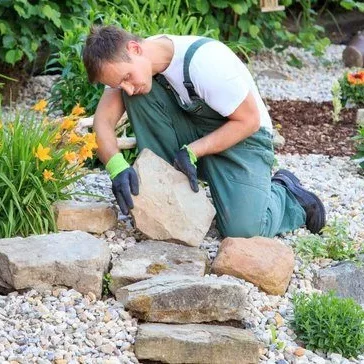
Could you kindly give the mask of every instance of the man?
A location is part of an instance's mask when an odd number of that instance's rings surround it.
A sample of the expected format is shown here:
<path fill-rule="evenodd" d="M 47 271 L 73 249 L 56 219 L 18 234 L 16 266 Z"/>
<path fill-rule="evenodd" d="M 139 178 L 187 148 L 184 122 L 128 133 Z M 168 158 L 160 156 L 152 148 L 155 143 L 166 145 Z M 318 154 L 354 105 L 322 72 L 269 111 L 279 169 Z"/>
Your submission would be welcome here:
<path fill-rule="evenodd" d="M 148 148 L 173 165 L 187 176 L 193 191 L 198 192 L 198 177 L 208 182 L 217 213 L 217 226 L 222 235 L 231 237 L 272 236 L 295 229 L 305 224 L 314 233 L 318 233 L 325 224 L 325 210 L 318 197 L 304 189 L 294 175 L 284 170 L 277 172 L 271 180 L 271 170 L 274 159 L 272 148 L 272 123 L 252 77 L 246 67 L 232 51 L 221 42 L 203 37 L 162 35 L 144 39 L 113 26 L 94 27 L 88 36 L 83 54 L 83 58 L 90 82 L 100 82 L 106 86 L 95 113 L 94 126 L 97 136 L 99 157 L 106 166 L 112 180 L 112 190 L 124 215 L 133 205 L 131 194 L 138 195 L 138 179 L 134 170 L 124 159 L 116 146 L 115 125 L 126 110 L 136 136 L 138 149 Z"/>

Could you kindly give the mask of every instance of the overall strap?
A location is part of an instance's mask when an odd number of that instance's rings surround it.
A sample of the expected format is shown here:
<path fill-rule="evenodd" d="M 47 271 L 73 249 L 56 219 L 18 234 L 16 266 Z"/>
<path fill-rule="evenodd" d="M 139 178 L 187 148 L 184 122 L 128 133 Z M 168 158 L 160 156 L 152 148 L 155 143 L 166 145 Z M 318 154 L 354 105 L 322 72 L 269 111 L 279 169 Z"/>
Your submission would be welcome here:
<path fill-rule="evenodd" d="M 196 41 L 189 46 L 185 55 L 184 60 L 183 71 L 184 77 L 184 81 L 183 83 L 188 92 L 189 96 L 191 100 L 196 99 L 200 98 L 199 97 L 196 92 L 193 84 L 190 78 L 189 69 L 192 58 L 197 49 L 204 44 L 214 40 L 210 38 L 201 38 Z"/>

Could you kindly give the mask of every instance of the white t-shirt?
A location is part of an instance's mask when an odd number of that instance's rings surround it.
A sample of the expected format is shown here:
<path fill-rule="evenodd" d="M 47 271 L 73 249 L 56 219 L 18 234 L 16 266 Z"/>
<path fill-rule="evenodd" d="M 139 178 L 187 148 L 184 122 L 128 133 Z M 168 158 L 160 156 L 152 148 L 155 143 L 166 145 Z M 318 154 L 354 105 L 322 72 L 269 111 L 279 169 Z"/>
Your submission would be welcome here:
<path fill-rule="evenodd" d="M 272 122 L 266 107 L 261 97 L 251 74 L 243 62 L 225 45 L 218 41 L 211 41 L 200 46 L 195 52 L 191 60 L 189 71 L 191 80 L 198 95 L 201 98 L 214 110 L 225 117 L 233 113 L 251 91 L 256 101 L 260 116 L 260 126 L 272 132 Z M 174 54 L 170 64 L 165 71 L 161 73 L 165 76 L 168 81 L 178 94 L 184 103 L 191 103 L 187 90 L 183 84 L 184 79 L 183 74 L 183 66 L 185 54 L 190 45 L 202 37 L 194 36 L 157 35 L 147 39 L 153 39 L 164 36 L 170 39 L 174 45 Z"/>

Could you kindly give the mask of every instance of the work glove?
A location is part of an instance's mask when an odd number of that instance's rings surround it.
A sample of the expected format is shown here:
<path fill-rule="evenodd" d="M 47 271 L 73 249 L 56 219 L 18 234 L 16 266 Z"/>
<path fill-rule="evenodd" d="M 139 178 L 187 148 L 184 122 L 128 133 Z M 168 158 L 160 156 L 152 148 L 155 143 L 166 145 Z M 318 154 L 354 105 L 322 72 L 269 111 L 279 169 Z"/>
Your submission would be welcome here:
<path fill-rule="evenodd" d="M 131 210 L 134 206 L 131 195 L 131 192 L 134 196 L 139 194 L 139 184 L 138 177 L 135 171 L 125 160 L 121 153 L 117 153 L 113 156 L 112 156 L 106 165 L 106 169 L 108 172 L 112 181 L 112 191 L 120 208 L 121 212 L 125 215 L 127 215 L 130 208 Z"/>
<path fill-rule="evenodd" d="M 197 176 L 197 168 L 195 163 L 197 162 L 197 158 L 193 151 L 185 144 L 176 155 L 174 161 L 174 167 L 183 173 L 188 177 L 191 188 L 194 192 L 198 192 L 199 190 Z"/>

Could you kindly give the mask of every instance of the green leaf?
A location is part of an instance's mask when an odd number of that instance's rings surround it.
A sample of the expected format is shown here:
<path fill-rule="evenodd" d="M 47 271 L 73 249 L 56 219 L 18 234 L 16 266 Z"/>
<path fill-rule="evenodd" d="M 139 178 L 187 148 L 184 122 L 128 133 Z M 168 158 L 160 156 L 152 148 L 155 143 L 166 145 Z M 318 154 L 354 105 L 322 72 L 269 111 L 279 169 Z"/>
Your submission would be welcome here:
<path fill-rule="evenodd" d="M 195 4 L 198 11 L 203 15 L 207 14 L 210 8 L 210 6 L 207 0 L 196 0 L 196 2 Z"/>
<path fill-rule="evenodd" d="M 222 9 L 227 8 L 229 4 L 228 1 L 224 0 L 209 0 L 211 1 L 211 5 L 217 8 Z"/>
<path fill-rule="evenodd" d="M 50 6 L 47 4 L 42 7 L 42 10 L 41 10 L 45 17 L 52 21 L 57 27 L 60 27 L 61 25 L 60 17 L 60 13 L 55 10 Z"/>
<path fill-rule="evenodd" d="M 3 38 L 3 46 L 6 48 L 14 48 L 16 45 L 16 41 L 14 36 L 12 35 L 5 35 Z"/>
<path fill-rule="evenodd" d="M 231 6 L 235 13 L 237 13 L 239 15 L 245 14 L 247 13 L 249 9 L 248 5 L 244 2 L 236 4 L 231 4 Z"/>
<path fill-rule="evenodd" d="M 13 65 L 18 61 L 22 59 L 23 55 L 23 51 L 22 51 L 18 49 L 12 49 L 8 51 L 7 51 L 5 55 L 5 61 Z"/>
<path fill-rule="evenodd" d="M 254 25 L 250 25 L 249 28 L 249 34 L 253 37 L 251 38 L 256 38 L 260 30 L 258 26 Z"/>
<path fill-rule="evenodd" d="M 355 3 L 352 1 L 348 0 L 344 0 L 340 2 L 340 5 L 344 8 L 348 10 L 352 10 L 355 6 Z"/>
<path fill-rule="evenodd" d="M 249 27 L 251 23 L 250 22 L 248 19 L 241 17 L 238 22 L 238 26 L 240 30 L 241 29 L 242 32 L 247 33 L 249 31 Z"/>

